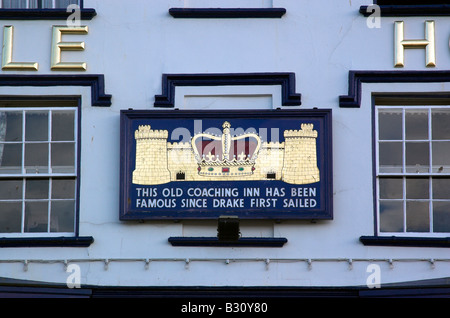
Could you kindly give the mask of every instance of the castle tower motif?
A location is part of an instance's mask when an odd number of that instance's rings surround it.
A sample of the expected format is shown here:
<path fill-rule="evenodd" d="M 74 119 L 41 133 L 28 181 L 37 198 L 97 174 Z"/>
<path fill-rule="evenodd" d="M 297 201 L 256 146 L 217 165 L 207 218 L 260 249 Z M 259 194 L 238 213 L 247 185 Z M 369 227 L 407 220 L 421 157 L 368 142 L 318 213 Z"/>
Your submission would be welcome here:
<path fill-rule="evenodd" d="M 151 185 L 167 183 L 171 181 L 170 174 L 168 169 L 167 146 L 168 130 L 152 130 L 150 125 L 142 125 L 135 131 L 136 147 L 136 164 L 135 169 L 133 172 L 133 184 Z"/>
<path fill-rule="evenodd" d="M 282 176 L 283 181 L 292 184 L 305 184 L 314 183 L 320 181 L 320 173 L 317 164 L 316 141 L 318 134 L 316 130 L 313 130 L 313 124 L 301 124 L 301 130 L 284 130 L 285 144 L 285 149 Z"/>
<path fill-rule="evenodd" d="M 198 174 L 197 171 L 197 161 L 195 160 L 194 153 L 191 146 L 191 142 L 176 142 L 172 143 L 168 142 L 167 144 L 168 160 L 168 168 L 171 174 L 171 181 L 191 181 L 195 180 Z"/>

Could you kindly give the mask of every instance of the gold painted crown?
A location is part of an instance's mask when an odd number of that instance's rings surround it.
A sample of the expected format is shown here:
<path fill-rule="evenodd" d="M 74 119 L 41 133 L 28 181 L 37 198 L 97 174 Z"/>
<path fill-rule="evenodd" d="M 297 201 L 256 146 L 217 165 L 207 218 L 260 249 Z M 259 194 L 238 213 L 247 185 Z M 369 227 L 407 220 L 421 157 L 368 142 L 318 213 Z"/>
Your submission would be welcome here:
<path fill-rule="evenodd" d="M 226 121 L 222 124 L 223 132 L 220 136 L 204 133 L 200 133 L 193 136 L 191 143 L 198 166 L 198 171 L 199 175 L 208 176 L 243 176 L 253 174 L 255 169 L 254 165 L 261 145 L 261 138 L 255 133 L 248 133 L 237 136 L 232 136 L 230 132 L 230 123 Z"/>

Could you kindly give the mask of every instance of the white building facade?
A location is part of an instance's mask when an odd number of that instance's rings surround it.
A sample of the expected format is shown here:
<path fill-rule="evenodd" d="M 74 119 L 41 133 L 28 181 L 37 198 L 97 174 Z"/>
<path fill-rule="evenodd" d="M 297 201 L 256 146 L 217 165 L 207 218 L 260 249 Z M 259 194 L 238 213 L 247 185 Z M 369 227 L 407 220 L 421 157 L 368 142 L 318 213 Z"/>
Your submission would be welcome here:
<path fill-rule="evenodd" d="M 252 295 L 276 292 L 293 295 L 321 294 L 358 297 L 403 295 L 405 288 L 412 294 L 448 295 L 450 271 L 450 107 L 450 81 L 449 26 L 450 4 L 428 1 L 407 6 L 395 1 L 373 1 L 217 0 L 145 0 L 25 1 L 3 1 L 0 16 L 3 28 L 2 68 L 0 74 L 0 293 L 6 297 L 11 291 L 86 296 L 118 295 L 126 289 L 139 293 L 203 294 L 215 291 Z M 319 170 L 327 174 L 325 201 L 327 217 L 277 217 L 277 211 L 271 209 L 265 216 L 237 218 L 241 238 L 232 242 L 216 240 L 220 214 L 211 209 L 212 217 L 177 215 L 175 210 L 159 218 L 143 217 L 124 218 L 126 162 L 132 155 L 124 147 L 124 136 L 135 133 L 120 125 L 124 114 L 148 116 L 159 111 L 169 118 L 179 112 L 198 116 L 213 113 L 224 122 L 230 112 L 242 113 L 250 119 L 261 113 L 286 112 L 291 116 L 326 112 L 329 119 L 322 127 L 329 132 L 329 142 L 318 155 Z M 231 206 L 222 214 L 235 215 L 235 207 Z"/>

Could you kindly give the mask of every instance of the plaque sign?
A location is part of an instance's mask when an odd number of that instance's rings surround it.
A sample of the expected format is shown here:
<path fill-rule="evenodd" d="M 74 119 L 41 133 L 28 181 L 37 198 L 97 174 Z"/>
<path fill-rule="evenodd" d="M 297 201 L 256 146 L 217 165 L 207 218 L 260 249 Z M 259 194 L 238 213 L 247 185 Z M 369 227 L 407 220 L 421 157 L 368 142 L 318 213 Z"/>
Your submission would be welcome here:
<path fill-rule="evenodd" d="M 183 111 L 121 110 L 121 173 L 120 220 L 171 219 L 215 219 L 225 215 L 236 216 L 242 219 L 332 219 L 332 174 L 331 110 L 308 110 L 206 111 Z"/>

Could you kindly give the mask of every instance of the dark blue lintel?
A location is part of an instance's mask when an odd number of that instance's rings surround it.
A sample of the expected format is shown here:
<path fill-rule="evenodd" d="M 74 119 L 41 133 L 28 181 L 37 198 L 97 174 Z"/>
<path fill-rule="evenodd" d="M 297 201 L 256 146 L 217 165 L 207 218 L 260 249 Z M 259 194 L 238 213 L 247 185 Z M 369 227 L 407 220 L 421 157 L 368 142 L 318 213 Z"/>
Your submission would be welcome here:
<path fill-rule="evenodd" d="M 384 71 L 362 70 L 356 71 L 349 71 L 348 88 L 348 95 L 343 95 L 339 97 L 339 106 L 345 108 L 359 108 L 361 103 L 362 87 L 361 83 L 421 83 L 444 82 L 450 82 L 450 71 L 446 70 L 432 71 L 405 71 L 401 70 L 397 71 Z"/>
<path fill-rule="evenodd" d="M 414 4 L 412 5 L 379 5 L 380 11 L 381 16 L 387 17 L 388 16 L 446 16 L 450 15 L 450 4 L 428 4 L 426 5 Z M 360 7 L 359 12 L 367 17 L 374 13 L 374 11 L 370 5 L 364 5 Z"/>
<path fill-rule="evenodd" d="M 212 73 L 190 74 L 163 74 L 162 79 L 162 95 L 155 95 L 155 100 L 154 107 L 174 107 L 175 99 L 175 90 L 177 86 L 217 86 L 242 85 L 246 86 L 257 85 L 281 85 L 282 101 L 282 106 L 297 106 L 301 105 L 301 94 L 296 93 L 295 73 L 288 72 L 284 73 L 274 72 L 276 73 Z"/>
<path fill-rule="evenodd" d="M 94 240 L 92 236 L 77 236 L 75 237 L 26 237 L 8 238 L 4 237 L 0 238 L 0 248 L 13 247 L 88 247 L 92 244 Z"/>
<path fill-rule="evenodd" d="M 177 18 L 244 18 L 281 18 L 286 12 L 286 8 L 170 8 L 169 13 L 172 17 Z"/>
<path fill-rule="evenodd" d="M 258 237 L 242 237 L 237 240 L 229 241 L 222 241 L 215 237 L 169 237 L 168 241 L 173 246 L 200 246 L 223 247 L 282 247 L 287 242 L 287 238 Z"/>
<path fill-rule="evenodd" d="M 67 12 L 65 8 L 60 9 L 0 9 L 0 20 L 64 20 L 68 18 L 72 13 L 72 11 Z M 96 9 L 85 8 L 87 9 L 82 8 L 80 11 L 80 20 L 90 20 L 96 16 Z"/>
<path fill-rule="evenodd" d="M 111 104 L 111 95 L 105 93 L 104 75 L 102 74 L 63 75 L 57 75 L 59 74 L 51 75 L 6 75 L 0 75 L 0 86 L 91 86 L 91 100 L 92 106 L 109 107 Z"/>
<path fill-rule="evenodd" d="M 412 247 L 442 247 L 446 248 L 450 247 L 450 237 L 437 238 L 433 237 L 400 237 L 392 236 L 388 237 L 380 236 L 360 236 L 360 242 L 367 246 L 389 246 Z"/>

